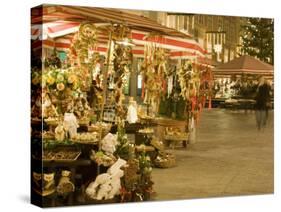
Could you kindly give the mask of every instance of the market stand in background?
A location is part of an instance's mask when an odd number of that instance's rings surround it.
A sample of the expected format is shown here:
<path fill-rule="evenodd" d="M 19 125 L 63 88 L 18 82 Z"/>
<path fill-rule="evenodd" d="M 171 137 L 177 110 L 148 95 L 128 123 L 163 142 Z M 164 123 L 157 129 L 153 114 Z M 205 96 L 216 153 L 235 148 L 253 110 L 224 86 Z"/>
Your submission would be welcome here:
<path fill-rule="evenodd" d="M 256 91 L 260 77 L 265 77 L 268 81 L 271 86 L 272 90 L 271 94 L 272 96 L 272 108 L 273 106 L 273 66 L 248 55 L 244 55 L 224 64 L 219 65 L 213 70 L 214 78 L 214 92 L 213 90 L 214 97 L 213 102 L 214 106 L 231 108 L 234 109 L 253 109 L 255 102 L 254 98 L 255 98 Z"/>

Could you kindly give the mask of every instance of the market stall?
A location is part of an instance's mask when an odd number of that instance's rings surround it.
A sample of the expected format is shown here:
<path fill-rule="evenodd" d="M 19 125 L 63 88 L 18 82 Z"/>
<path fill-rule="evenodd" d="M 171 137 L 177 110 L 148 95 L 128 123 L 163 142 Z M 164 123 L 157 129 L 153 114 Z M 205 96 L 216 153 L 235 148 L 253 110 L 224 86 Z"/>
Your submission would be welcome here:
<path fill-rule="evenodd" d="M 32 161 L 34 169 L 32 171 L 32 190 L 35 200 L 46 206 L 120 202 L 143 201 L 150 200 L 153 194 L 153 182 L 151 178 L 152 166 L 166 168 L 175 166 L 175 157 L 166 151 L 164 144 L 157 134 L 164 130 L 165 139 L 169 141 L 184 141 L 186 145 L 191 140 L 202 109 L 210 99 L 212 78 L 210 69 L 197 63 L 197 57 L 204 58 L 204 49 L 188 36 L 158 24 L 145 18 L 110 9 L 63 6 L 46 6 L 33 10 L 31 34 L 34 59 L 32 65 Z M 134 57 L 139 61 L 139 74 L 142 78 L 141 95 L 141 103 L 137 103 L 133 97 L 126 98 L 124 89 L 134 64 Z M 171 95 L 174 107 L 170 117 L 159 117 L 161 107 Z M 168 65 L 170 59 L 176 51 L 183 51 L 193 56 L 179 61 L 176 67 Z M 182 129 L 174 125 L 176 116 L 183 118 Z M 181 112 L 175 116 L 175 111 L 179 111 L 178 99 L 181 99 Z M 166 128 L 158 127 L 162 125 Z"/>
<path fill-rule="evenodd" d="M 271 85 L 273 84 L 273 66 L 269 64 L 263 62 L 253 57 L 246 55 L 244 55 L 229 62 L 218 66 L 213 71 L 215 79 L 214 88 L 215 98 L 224 100 L 220 102 L 222 106 L 228 106 L 232 107 L 234 103 L 236 108 L 247 108 L 247 106 L 253 107 L 254 103 L 253 101 L 256 89 L 258 83 L 258 79 L 262 76 L 268 80 Z M 225 105 L 225 100 L 227 101 Z"/>

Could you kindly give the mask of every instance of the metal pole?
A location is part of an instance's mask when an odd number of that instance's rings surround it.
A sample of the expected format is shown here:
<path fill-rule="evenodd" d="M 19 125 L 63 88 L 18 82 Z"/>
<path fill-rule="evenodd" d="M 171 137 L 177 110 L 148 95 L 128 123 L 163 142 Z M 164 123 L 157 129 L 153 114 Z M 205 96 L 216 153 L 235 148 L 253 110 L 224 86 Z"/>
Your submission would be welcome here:
<path fill-rule="evenodd" d="M 112 42 L 112 32 L 110 29 L 109 36 L 109 46 L 107 54 L 106 68 L 104 73 L 103 74 L 103 93 L 102 106 L 100 116 L 99 118 L 101 122 L 102 120 L 103 114 L 105 101 L 106 97 L 107 85 L 107 77 L 109 69 L 110 58 Z M 100 151 L 101 147 L 102 133 L 102 128 L 100 128 L 99 131 L 99 135 L 100 139 L 99 140 L 99 144 L 98 148 Z M 100 165 L 98 165 L 97 168 L 97 174 L 100 174 Z"/>
<path fill-rule="evenodd" d="M 106 97 L 107 87 L 107 77 L 109 70 L 110 57 L 111 53 L 112 39 L 112 32 L 110 29 L 109 36 L 109 47 L 108 49 L 107 56 L 106 69 L 104 73 L 103 74 L 103 93 L 102 106 L 100 116 L 100 121 L 102 121 L 103 114 L 105 101 Z"/>

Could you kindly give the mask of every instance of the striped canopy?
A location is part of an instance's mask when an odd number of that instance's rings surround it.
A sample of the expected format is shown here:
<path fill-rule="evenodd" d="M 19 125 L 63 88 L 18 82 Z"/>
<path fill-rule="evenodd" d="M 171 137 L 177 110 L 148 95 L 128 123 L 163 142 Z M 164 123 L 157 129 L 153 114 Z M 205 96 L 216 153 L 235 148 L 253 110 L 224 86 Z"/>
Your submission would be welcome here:
<path fill-rule="evenodd" d="M 32 16 L 31 39 L 35 40 L 32 44 L 33 49 L 38 49 L 42 46 L 45 48 L 55 48 L 61 51 L 66 51 L 69 49 L 74 33 L 78 31 L 80 23 L 86 20 L 91 21 L 96 25 L 99 30 L 98 39 L 98 46 L 96 50 L 101 54 L 106 54 L 109 40 L 108 32 L 105 27 L 99 27 L 107 24 L 118 23 L 124 23 L 132 29 L 131 34 L 131 39 L 135 45 L 133 48 L 133 55 L 136 57 L 144 57 L 144 47 L 147 42 L 152 42 L 158 46 L 169 50 L 170 54 L 170 58 L 174 59 L 181 58 L 194 58 L 204 60 L 206 52 L 204 48 L 197 42 L 188 35 L 167 27 L 147 18 L 140 16 L 113 9 L 93 8 L 85 7 L 61 6 L 43 5 L 42 8 L 35 8 L 32 12 Z M 161 34 L 161 38 L 149 38 L 148 35 L 152 32 L 157 34 Z"/>
<path fill-rule="evenodd" d="M 160 36 L 162 37 L 157 39 L 147 38 L 149 33 L 141 31 L 136 30 L 132 30 L 131 35 L 132 40 L 135 45 L 133 48 L 133 55 L 139 57 L 143 56 L 144 52 L 144 45 L 148 42 L 152 42 L 156 45 L 163 48 L 167 49 L 171 51 L 171 58 L 177 58 L 189 56 L 205 57 L 205 51 L 195 40 L 191 39 L 167 36 Z M 32 26 L 31 34 L 31 38 L 37 41 L 33 43 L 33 48 L 39 48 L 41 44 L 45 48 L 52 48 L 56 47 L 58 50 L 65 51 L 69 49 L 71 42 L 74 33 L 78 31 L 80 23 L 74 22 L 68 22 L 58 21 L 56 22 L 51 22 L 41 25 L 42 26 L 36 25 Z M 105 30 L 101 30 L 98 35 L 98 51 L 103 55 L 107 50 L 109 37 Z"/>
<path fill-rule="evenodd" d="M 54 38 L 66 35 L 72 33 L 76 32 L 78 29 L 80 24 L 79 22 L 61 21 L 53 21 L 55 22 L 50 22 L 42 24 L 33 24 L 31 28 L 31 39 L 36 40 L 34 39 L 45 40 L 49 38 Z"/>
<path fill-rule="evenodd" d="M 189 34 L 183 33 L 172 28 L 169 28 L 160 24 L 155 21 L 145 17 L 115 9 L 92 7 L 71 6 L 53 5 L 44 4 L 32 9 L 31 14 L 31 24 L 37 24 L 58 21 L 71 21 L 82 22 L 86 20 L 90 22 L 99 24 L 110 23 L 123 24 L 127 26 L 132 29 L 150 32 L 152 31 L 164 35 L 174 36 L 186 38 L 187 37 L 191 37 Z"/>

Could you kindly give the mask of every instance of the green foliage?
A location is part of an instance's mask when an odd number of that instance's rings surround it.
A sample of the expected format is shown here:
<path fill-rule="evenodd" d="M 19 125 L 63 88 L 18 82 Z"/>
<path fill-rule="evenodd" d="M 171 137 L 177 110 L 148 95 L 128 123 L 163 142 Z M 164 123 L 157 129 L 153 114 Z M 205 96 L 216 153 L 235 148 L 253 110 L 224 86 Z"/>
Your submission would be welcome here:
<path fill-rule="evenodd" d="M 256 57 L 262 61 L 272 64 L 274 64 L 274 56 L 273 58 L 274 50 L 274 23 L 273 19 L 257 18 L 247 18 L 246 23 L 242 26 L 241 37 L 242 41 L 242 45 L 241 52 L 244 54 L 248 54 L 248 55 Z"/>
<path fill-rule="evenodd" d="M 150 175 L 152 170 L 150 157 L 145 154 L 147 153 L 143 152 L 142 152 L 139 157 L 139 164 L 140 170 L 142 175 Z"/>
<path fill-rule="evenodd" d="M 60 147 L 73 146 L 73 142 L 69 140 L 60 141 L 54 140 L 43 140 L 43 149 L 45 150 L 49 150 L 54 149 L 58 147 Z"/>
<path fill-rule="evenodd" d="M 117 139 L 118 143 L 116 147 L 115 156 L 117 156 L 123 159 L 128 160 L 130 156 L 130 147 L 129 142 L 127 138 L 127 136 L 125 132 L 125 128 L 121 125 L 118 125 L 117 134 Z"/>

